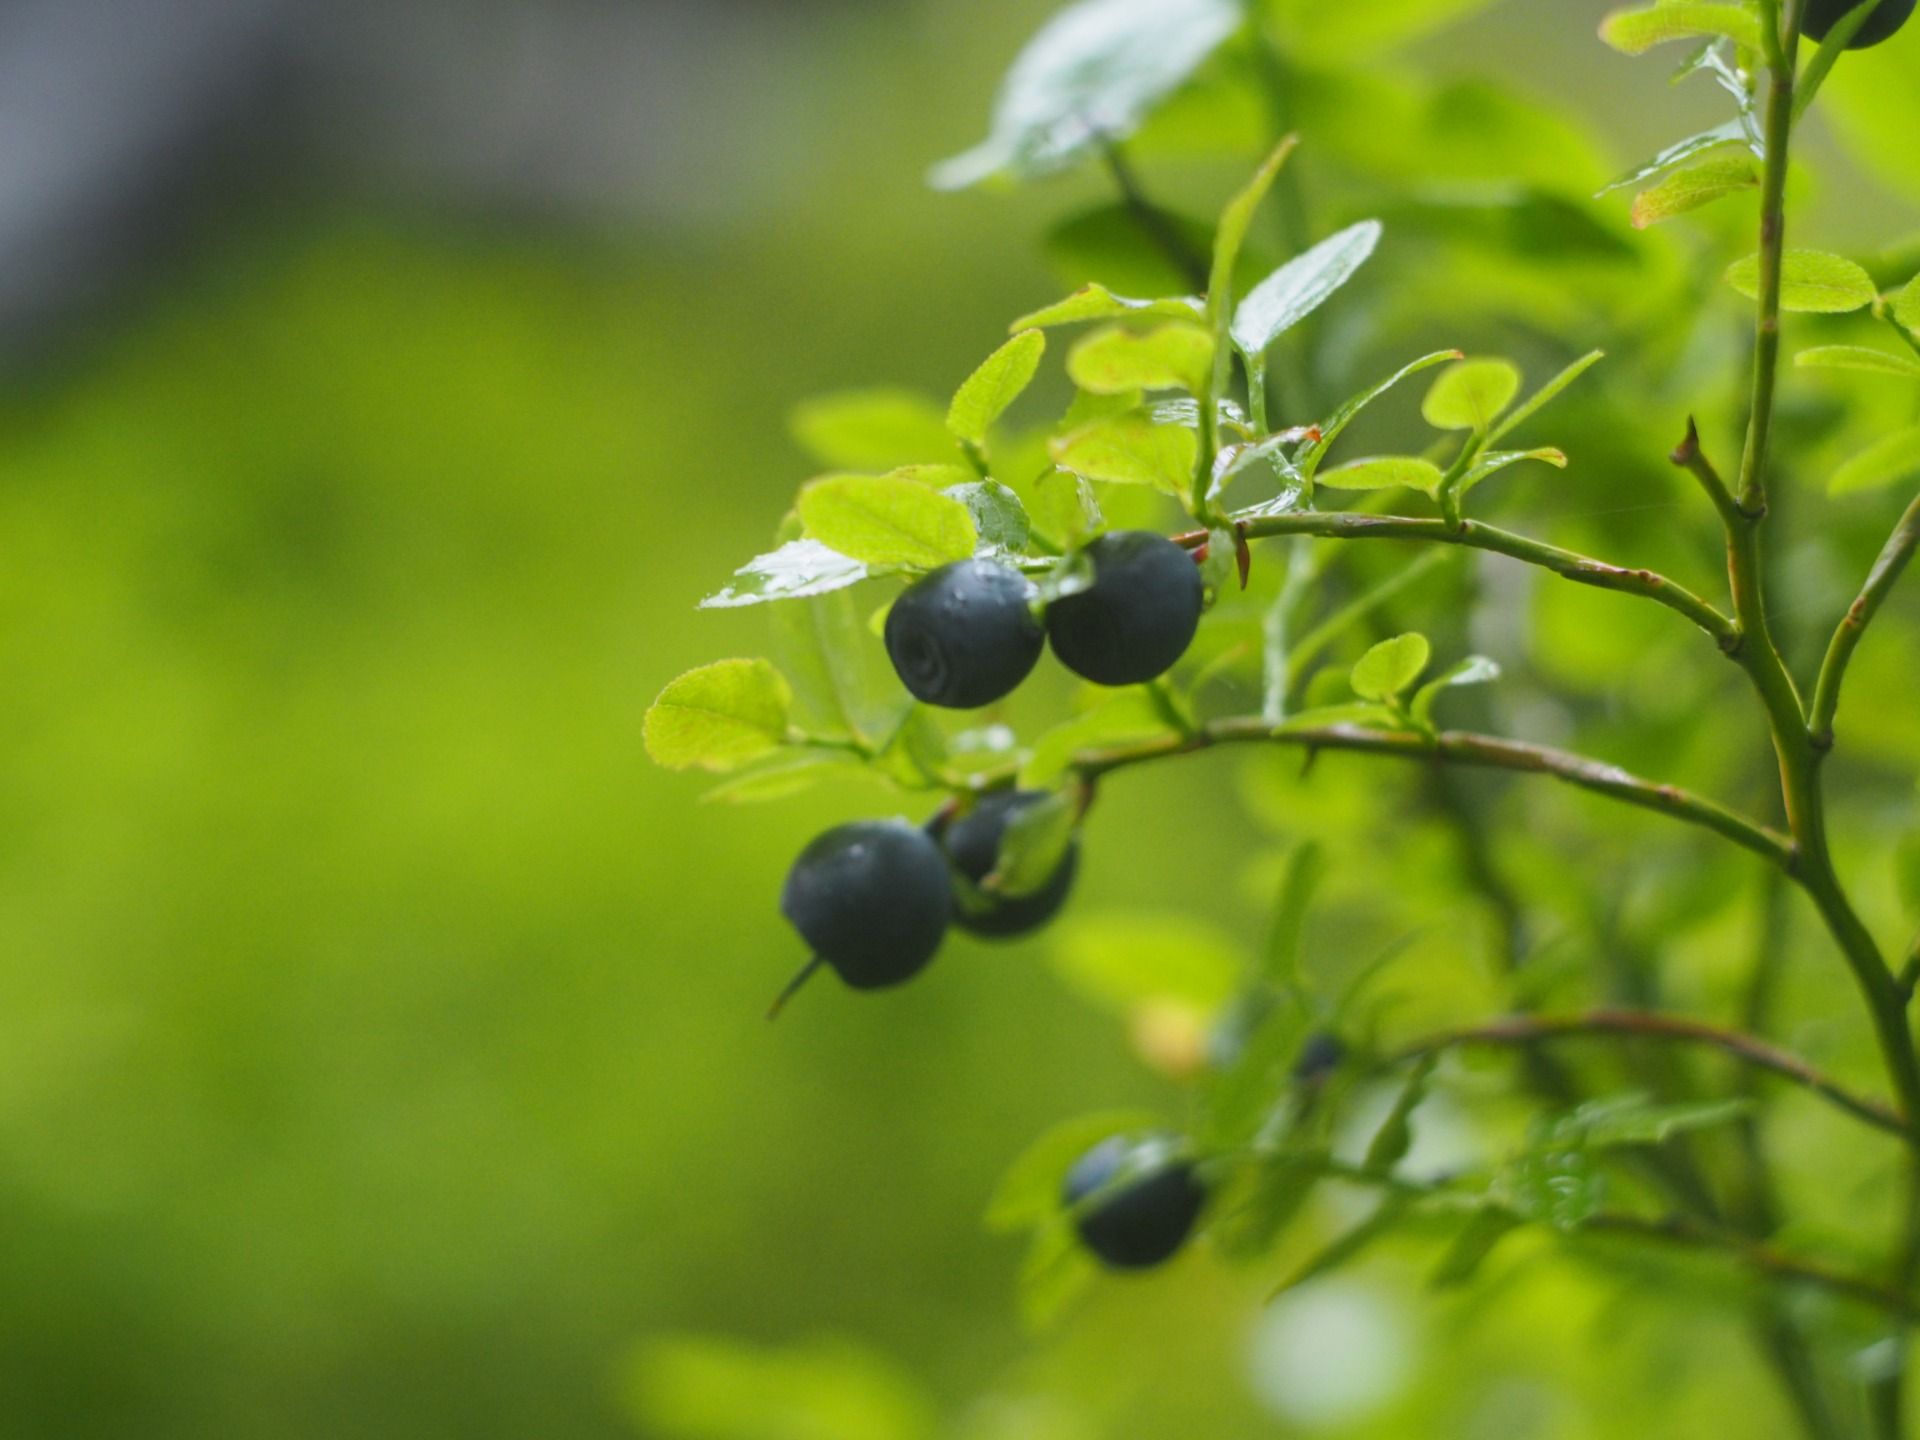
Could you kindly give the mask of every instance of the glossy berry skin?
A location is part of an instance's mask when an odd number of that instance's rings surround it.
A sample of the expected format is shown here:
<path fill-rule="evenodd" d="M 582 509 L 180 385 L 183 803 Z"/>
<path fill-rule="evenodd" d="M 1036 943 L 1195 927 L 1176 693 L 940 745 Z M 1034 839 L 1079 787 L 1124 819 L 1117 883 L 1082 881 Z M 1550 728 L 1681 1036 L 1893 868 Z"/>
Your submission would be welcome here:
<path fill-rule="evenodd" d="M 1032 611 L 1033 586 L 1015 570 L 982 558 L 954 562 L 926 575 L 901 594 L 890 609 L 884 627 L 885 645 L 898 676 L 916 699 L 941 707 L 971 709 L 1003 699 L 1030 673 L 1044 648 L 1045 633 Z"/>
<path fill-rule="evenodd" d="M 781 896 L 781 911 L 812 949 L 854 989 L 874 989 L 901 983 L 919 972 L 933 958 L 947 930 L 953 905 L 948 867 L 940 848 L 922 829 L 896 820 L 850 823 L 824 832 L 805 848 L 789 872 Z"/>
<path fill-rule="evenodd" d="M 1082 1244 L 1109 1267 L 1125 1270 L 1147 1269 L 1162 1263 L 1175 1254 L 1189 1237 L 1207 1198 L 1189 1162 L 1165 1159 L 1142 1172 L 1138 1178 L 1101 1192 L 1134 1158 L 1168 1149 L 1165 1137 L 1132 1138 L 1117 1135 L 1088 1150 L 1069 1171 L 1062 1190 L 1065 1202 L 1076 1209 L 1075 1225 Z"/>
<path fill-rule="evenodd" d="M 1869 48 L 1889 39 L 1904 26 L 1916 8 L 1916 0 L 1882 0 L 1849 42 L 1847 48 L 1854 50 Z M 1816 41 L 1823 40 L 1836 24 L 1858 5 L 1861 0 L 1808 0 L 1803 27 L 1804 34 Z"/>
<path fill-rule="evenodd" d="M 938 827 L 936 834 L 954 869 L 977 886 L 996 868 L 1002 840 L 1008 824 L 1031 806 L 1049 798 L 1046 792 L 995 791 L 980 798 L 969 812 Z M 989 896 L 992 908 L 972 913 L 956 902 L 954 921 L 967 931 L 987 938 L 1012 938 L 1041 927 L 1059 911 L 1071 890 L 1078 864 L 1078 840 L 1076 836 L 1045 886 L 1029 895 L 1014 897 Z"/>
<path fill-rule="evenodd" d="M 1108 533 L 1097 538 L 1085 548 L 1094 576 L 1090 588 L 1054 601 L 1047 610 L 1047 630 L 1057 656 L 1073 672 L 1096 683 L 1114 686 L 1144 683 L 1160 676 L 1184 654 L 1196 632 L 1203 604 L 1203 588 L 1197 565 L 1186 550 L 1161 535 L 1134 531 Z"/>

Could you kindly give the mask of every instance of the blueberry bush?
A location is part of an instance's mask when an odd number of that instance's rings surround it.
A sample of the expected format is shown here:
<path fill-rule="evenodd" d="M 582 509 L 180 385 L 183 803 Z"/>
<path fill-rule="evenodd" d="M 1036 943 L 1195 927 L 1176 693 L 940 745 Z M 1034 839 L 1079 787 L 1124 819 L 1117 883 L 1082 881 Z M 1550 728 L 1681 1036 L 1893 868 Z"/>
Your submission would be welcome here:
<path fill-rule="evenodd" d="M 1198 930 L 1074 932 L 1059 963 L 1078 988 L 1125 1015 L 1144 1060 L 1179 1086 L 1180 1113 L 1071 1118 L 1009 1164 L 988 1223 L 1029 1236 L 1020 1300 L 1035 1324 L 1051 1324 L 1101 1272 L 1156 1268 L 1202 1245 L 1286 1293 L 1396 1240 L 1425 1246 L 1430 1287 L 1495 1293 L 1542 1246 L 1669 1304 L 1734 1314 L 1805 1435 L 1906 1435 L 1911 1322 L 1920 1286 L 1920 1068 L 1910 1010 L 1920 957 L 1894 930 L 1920 920 L 1920 848 L 1912 840 L 1912 648 L 1873 641 L 1920 537 L 1920 501 L 1889 515 L 1883 498 L 1920 471 L 1920 244 L 1849 257 L 1797 243 L 1815 208 L 1799 141 L 1852 51 L 1916 44 L 1912 0 L 1660 0 L 1609 15 L 1599 39 L 1626 57 L 1679 57 L 1674 80 L 1719 117 L 1575 202 L 1564 186 L 1590 159 L 1550 109 L 1488 84 L 1427 85 L 1375 63 L 1376 48 L 1481 8 L 1470 0 L 1324 5 L 1308 0 L 1080 0 L 1045 23 L 1006 73 L 985 141 L 930 170 L 936 189 L 1007 191 L 1080 169 L 1105 173 L 1114 195 L 1049 230 L 1049 258 L 1084 283 L 1025 312 L 943 403 L 893 388 L 830 394 L 801 407 L 793 431 L 824 469 L 705 607 L 765 609 L 769 656 L 718 660 L 669 682 L 646 717 L 646 747 L 662 766 L 718 772 L 717 798 L 760 802 L 861 776 L 897 790 L 901 810 L 829 829 L 794 861 L 781 898 L 802 983 L 824 966 L 857 991 L 913 982 L 945 946 L 1051 934 L 1106 846 L 1098 797 L 1139 769 L 1227 747 L 1260 755 L 1255 808 L 1288 842 L 1255 881 L 1272 898 L 1268 932 L 1236 962 Z M 1384 914 L 1431 867 L 1492 931 L 1473 975 L 1433 966 L 1420 929 L 1334 956 L 1320 920 L 1330 882 L 1361 875 Z M 1905 677 L 1906 709 L 1848 705 L 1855 660 Z M 1623 769 L 1584 736 L 1615 737 L 1683 774 Z M 1448 847 L 1406 843 L 1394 807 L 1441 816 Z M 1618 840 L 1580 830 L 1607 801 L 1639 812 Z M 1436 1160 L 1419 1142 L 1436 1114 L 1472 1138 Z M 1857 1067 L 1819 1025 L 1870 1034 L 1875 1065 Z M 1871 568 L 1839 578 L 1862 533 L 1892 523 Z M 1844 1155 L 1824 1196 L 1800 1180 L 1811 1155 Z M 1695 936 L 1739 960 L 1689 974 Z M 1532 797 L 1556 786 L 1598 798 L 1549 812 Z M 1370 765 L 1416 774 L 1413 790 L 1383 790 Z M 1567 610 L 1563 581 L 1605 594 Z M 1818 1003 L 1786 983 L 1804 962 Z"/>

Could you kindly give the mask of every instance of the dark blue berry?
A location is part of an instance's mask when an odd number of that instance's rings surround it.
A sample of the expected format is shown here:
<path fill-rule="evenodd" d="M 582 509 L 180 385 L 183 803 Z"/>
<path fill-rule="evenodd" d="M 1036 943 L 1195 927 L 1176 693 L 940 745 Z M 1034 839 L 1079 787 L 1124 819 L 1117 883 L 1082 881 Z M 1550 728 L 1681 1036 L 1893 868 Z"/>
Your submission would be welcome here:
<path fill-rule="evenodd" d="M 951 879 L 939 846 L 921 829 L 901 821 L 870 821 L 841 825 L 822 834 L 809 844 L 791 867 L 782 893 L 781 911 L 817 955 L 855 989 L 874 989 L 901 983 L 916 974 L 932 959 L 944 937 L 952 911 Z"/>
<path fill-rule="evenodd" d="M 1114 532 L 1096 538 L 1084 551 L 1094 575 L 1090 587 L 1052 602 L 1047 611 L 1047 631 L 1057 656 L 1070 670 L 1095 683 L 1114 686 L 1143 683 L 1162 675 L 1184 654 L 1196 632 L 1203 605 L 1203 588 L 1197 567 L 1188 551 L 1162 536 L 1146 532 Z"/>
<path fill-rule="evenodd" d="M 1009 695 L 1032 670 L 1045 646 L 1045 632 L 1032 613 L 1033 586 L 1019 572 L 988 560 L 974 559 L 951 563 L 921 578 L 896 599 L 885 622 L 885 643 L 893 666 L 908 690 L 921 702 L 964 710 L 990 704 Z"/>
<path fill-rule="evenodd" d="M 977 887 L 997 868 L 1001 844 L 1008 824 L 1030 807 L 1049 798 L 1047 792 L 996 791 L 981 797 L 967 813 L 940 825 L 935 833 L 954 868 Z M 1065 903 L 1077 870 L 1078 840 L 1075 836 L 1048 882 L 1035 892 L 1014 898 L 982 893 L 988 908 L 977 911 L 956 903 L 954 919 L 963 929 L 988 938 L 1009 938 L 1030 932 L 1048 922 Z"/>
<path fill-rule="evenodd" d="M 1175 1254 L 1189 1237 L 1207 1198 L 1190 1162 L 1173 1158 L 1173 1144 L 1168 1138 L 1115 1136 L 1093 1147 L 1076 1162 L 1064 1180 L 1063 1199 L 1074 1212 L 1074 1222 L 1081 1241 L 1102 1262 L 1117 1269 L 1144 1269 L 1160 1264 Z M 1134 1177 L 1114 1183 L 1123 1173 Z"/>
<path fill-rule="evenodd" d="M 1904 26 L 1916 8 L 1916 0 L 1882 0 L 1849 42 L 1847 48 L 1857 50 L 1873 47 L 1889 39 Z M 1809 0 L 1803 24 L 1803 33 L 1817 41 L 1824 40 L 1833 27 L 1859 4 L 1859 0 Z"/>

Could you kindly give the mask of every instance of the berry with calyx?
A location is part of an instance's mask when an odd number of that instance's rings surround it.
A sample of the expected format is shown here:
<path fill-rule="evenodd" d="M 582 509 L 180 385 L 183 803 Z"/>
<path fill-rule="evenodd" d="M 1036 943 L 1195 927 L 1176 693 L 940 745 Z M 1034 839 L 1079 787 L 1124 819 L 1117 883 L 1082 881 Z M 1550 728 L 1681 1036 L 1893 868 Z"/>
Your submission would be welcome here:
<path fill-rule="evenodd" d="M 1047 633 L 1059 658 L 1070 670 L 1095 683 L 1114 686 L 1143 683 L 1159 677 L 1184 654 L 1196 632 L 1204 601 L 1203 584 L 1191 554 L 1168 538 L 1147 532 L 1127 531 L 1104 534 L 1090 543 L 1083 552 L 1094 577 L 1087 588 L 1054 601 L 1047 609 Z"/>
<path fill-rule="evenodd" d="M 966 814 L 937 823 L 935 833 L 954 869 L 977 888 L 995 870 L 1007 826 L 1030 807 L 1051 798 L 1047 792 L 1003 790 L 983 795 Z M 1045 885 L 1026 895 L 1008 896 L 980 891 L 985 908 L 976 910 L 956 903 L 954 919 L 963 929 L 984 937 L 1008 938 L 1028 933 L 1049 921 L 1061 909 L 1073 884 L 1078 862 L 1078 837 L 1073 838 Z"/>
<path fill-rule="evenodd" d="M 1138 1137 L 1114 1136 L 1089 1149 L 1069 1170 L 1063 1189 L 1064 1202 L 1073 1210 L 1076 1230 L 1083 1244 L 1106 1265 L 1119 1269 L 1146 1269 L 1164 1262 L 1177 1252 L 1191 1233 L 1207 1198 L 1190 1162 L 1177 1158 L 1172 1140 L 1163 1136 Z"/>
<path fill-rule="evenodd" d="M 1856 50 L 1873 47 L 1889 39 L 1904 26 L 1916 8 L 1916 0 L 1882 0 L 1849 42 L 1846 48 Z M 1803 27 L 1804 34 L 1816 41 L 1823 41 L 1834 26 L 1860 4 L 1860 0 L 1808 0 Z"/>
<path fill-rule="evenodd" d="M 908 691 L 925 703 L 957 709 L 977 708 L 1004 698 L 1032 671 L 1044 646 L 1045 632 L 1031 610 L 1035 587 L 1017 571 L 983 558 L 950 563 L 921 578 L 898 597 L 887 614 L 883 635 L 891 662 Z"/>
<path fill-rule="evenodd" d="M 945 936 L 953 906 L 950 877 L 945 856 L 925 831 L 902 820 L 851 822 L 823 832 L 804 849 L 789 871 L 781 896 L 781 911 L 815 953 L 813 958 L 775 1002 L 775 1013 L 822 963 L 831 966 L 848 986 L 863 990 L 887 987 L 909 980 L 931 961 Z"/>

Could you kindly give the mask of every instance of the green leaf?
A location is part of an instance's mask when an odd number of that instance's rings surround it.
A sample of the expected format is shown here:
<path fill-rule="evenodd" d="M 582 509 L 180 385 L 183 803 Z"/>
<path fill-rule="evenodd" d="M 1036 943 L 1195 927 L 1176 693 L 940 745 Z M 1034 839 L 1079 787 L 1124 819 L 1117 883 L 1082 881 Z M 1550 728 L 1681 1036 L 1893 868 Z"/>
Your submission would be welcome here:
<path fill-rule="evenodd" d="M 1142 334 L 1117 326 L 1100 329 L 1080 340 L 1068 355 L 1067 374 L 1082 390 L 1107 395 L 1166 389 L 1182 389 L 1195 394 L 1204 393 L 1213 358 L 1213 339 L 1204 329 L 1192 323 L 1174 322 Z"/>
<path fill-rule="evenodd" d="M 1710 159 L 1670 174 L 1660 182 L 1637 195 L 1630 211 L 1631 222 L 1636 229 L 1646 229 L 1661 222 L 1704 207 L 1731 194 L 1758 186 L 1758 174 L 1749 158 L 1741 156 Z"/>
<path fill-rule="evenodd" d="M 989 1229 L 1002 1232 L 1027 1229 L 1059 1215 L 1063 1206 L 1062 1191 L 1066 1174 L 1080 1157 L 1102 1141 L 1117 1135 L 1149 1133 L 1160 1128 L 1160 1119 L 1150 1111 L 1126 1110 L 1080 1116 L 1050 1128 L 1023 1151 L 1003 1173 L 989 1202 L 984 1222 Z"/>
<path fill-rule="evenodd" d="M 1098 283 L 1087 285 L 1059 302 L 1023 316 L 1013 322 L 1011 329 L 1047 328 L 1090 321 L 1132 317 L 1162 316 L 1191 319 L 1203 316 L 1204 302 L 1192 297 L 1137 299 L 1114 294 Z"/>
<path fill-rule="evenodd" d="M 1805 313 L 1846 313 L 1873 303 L 1879 294 L 1868 272 L 1857 263 L 1840 256 L 1814 250 L 1790 249 L 1782 257 L 1781 305 L 1784 310 Z M 1735 262 L 1725 273 L 1726 283 L 1750 300 L 1760 298 L 1760 257 L 1756 254 Z"/>
<path fill-rule="evenodd" d="M 1055 469 L 1041 476 L 1034 486 L 1033 526 L 1058 549 L 1071 548 L 1102 527 L 1103 519 L 1097 500 L 1086 480 L 1070 471 Z"/>
<path fill-rule="evenodd" d="M 1021 810 L 1003 831 L 994 872 L 983 882 L 984 890 L 1013 898 L 1029 896 L 1041 891 L 1053 880 L 1074 839 L 1079 819 L 1079 805 L 1074 797 L 1064 792 L 1055 792 Z"/>
<path fill-rule="evenodd" d="M 1583 1148 L 1555 1148 L 1528 1152 L 1515 1161 L 1502 1179 L 1514 1213 L 1526 1220 L 1545 1223 L 1561 1231 L 1575 1230 L 1600 1210 L 1606 1191 L 1606 1177 L 1591 1154 Z"/>
<path fill-rule="evenodd" d="M 1750 144 L 1751 132 L 1744 121 L 1737 119 L 1678 141 L 1614 180 L 1597 192 L 1597 196 L 1603 196 L 1614 191 L 1635 186 L 1649 178 L 1707 152 L 1729 144 Z"/>
<path fill-rule="evenodd" d="M 1500 359 L 1465 360 L 1444 371 L 1430 388 L 1421 408 L 1426 423 L 1443 430 L 1468 430 L 1485 434 L 1518 394 L 1523 377 L 1511 363 Z"/>
<path fill-rule="evenodd" d="M 971 516 L 962 501 L 900 476 L 842 475 L 815 480 L 801 489 L 797 511 L 809 535 L 832 549 L 867 564 L 928 569 L 973 555 L 980 537 Z"/>
<path fill-rule="evenodd" d="M 1297 844 L 1289 854 L 1276 903 L 1260 976 L 1269 983 L 1296 988 L 1300 985 L 1300 955 L 1307 913 L 1326 872 L 1324 853 L 1317 843 L 1307 839 Z"/>
<path fill-rule="evenodd" d="M 1472 656 L 1458 662 L 1424 685 L 1416 692 L 1410 706 L 1410 712 L 1415 722 L 1423 728 L 1431 728 L 1433 707 L 1446 689 L 1489 683 L 1499 678 L 1501 671 L 1497 662 L 1483 656 Z"/>
<path fill-rule="evenodd" d="M 803 792 L 821 781 L 854 770 L 864 763 L 857 755 L 831 750 L 798 750 L 778 753 L 764 763 L 754 765 L 711 786 L 700 795 L 702 803 L 727 804 L 753 804 L 783 799 Z"/>
<path fill-rule="evenodd" d="M 1062 927 L 1052 957 L 1056 969 L 1069 984 L 1091 1000 L 1123 1010 L 1151 1001 L 1181 1001 L 1209 1011 L 1232 995 L 1244 960 L 1229 936 L 1198 920 L 1182 914 L 1129 913 L 1082 917 Z"/>
<path fill-rule="evenodd" d="M 1026 789 L 1049 788 L 1061 778 L 1077 751 L 1150 739 L 1170 733 L 1166 719 L 1143 691 L 1131 690 L 1108 697 L 1092 709 L 1045 732 L 1037 739 L 1021 772 L 1020 785 Z"/>
<path fill-rule="evenodd" d="M 1265 1260 L 1287 1227 L 1301 1213 L 1325 1172 L 1325 1156 L 1315 1153 L 1284 1153 L 1264 1159 L 1249 1179 L 1232 1192 L 1209 1236 L 1230 1260 Z"/>
<path fill-rule="evenodd" d="M 1304 478 L 1286 454 L 1286 449 L 1299 443 L 1297 432 L 1283 432 L 1260 440 L 1225 446 L 1216 455 L 1209 492 L 1209 499 L 1220 497 L 1234 480 L 1251 471 L 1256 471 L 1278 482 L 1281 487 L 1281 495 L 1263 503 L 1262 513 L 1281 513 L 1296 507 L 1304 492 Z"/>
<path fill-rule="evenodd" d="M 1454 494 L 1464 496 L 1486 479 L 1515 464 L 1530 460 L 1565 469 L 1569 463 L 1565 453 L 1551 446 L 1527 451 L 1503 451 L 1483 453 L 1455 485 Z"/>
<path fill-rule="evenodd" d="M 1916 277 L 1901 289 L 1894 298 L 1891 308 L 1892 318 L 1910 332 L 1920 333 L 1920 277 Z"/>
<path fill-rule="evenodd" d="M 1045 334 L 1039 329 L 1023 329 L 993 352 L 957 390 L 946 418 L 946 425 L 955 437 L 977 446 L 984 445 L 991 427 L 1028 386 L 1037 371 L 1046 346 Z"/>
<path fill-rule="evenodd" d="M 1369 490 L 1391 488 L 1410 488 L 1432 496 L 1437 495 L 1444 478 L 1443 472 L 1433 463 L 1417 457 L 1374 457 L 1354 461 L 1319 475 L 1318 484 L 1329 488 L 1352 490 Z"/>
<path fill-rule="evenodd" d="M 785 678 L 767 661 L 760 659 L 729 659 L 703 666 L 677 677 L 666 686 L 646 713 L 643 729 L 645 748 L 656 763 L 671 769 L 697 768 L 720 772 L 733 771 L 782 747 L 787 737 L 791 692 Z"/>
<path fill-rule="evenodd" d="M 1542 386 L 1502 420 L 1490 433 L 1488 439 L 1490 444 L 1498 442 L 1542 410 L 1568 388 L 1589 369 L 1605 357 L 1605 351 L 1596 349 L 1574 361 Z"/>
<path fill-rule="evenodd" d="M 1037 1229 L 1022 1262 L 1018 1283 L 1019 1305 L 1022 1321 L 1036 1331 L 1052 1325 L 1099 1276 L 1097 1265 L 1082 1245 L 1070 1220 L 1064 1214 Z"/>
<path fill-rule="evenodd" d="M 1911 378 L 1920 376 L 1920 361 L 1908 354 L 1855 345 L 1828 345 L 1803 350 L 1796 355 L 1795 363 L 1797 367 L 1837 369 L 1889 374 Z"/>
<path fill-rule="evenodd" d="M 789 680 L 795 695 L 795 725 L 813 735 L 850 738 L 871 749 L 884 746 L 901 724 L 912 704 L 850 592 L 843 589 L 775 607 L 769 619 L 776 661 Z"/>
<path fill-rule="evenodd" d="M 1229 328 L 1233 277 L 1247 233 L 1260 203 L 1265 199 L 1296 143 L 1291 136 L 1274 146 L 1251 180 L 1227 203 L 1215 232 L 1209 276 L 1208 311 L 1211 332 L 1220 345 L 1225 345 Z"/>
<path fill-rule="evenodd" d="M 1368 1218 L 1349 1229 L 1292 1272 L 1272 1293 L 1271 1299 L 1295 1289 L 1315 1279 L 1322 1278 L 1351 1264 L 1408 1218 L 1414 1207 L 1413 1198 L 1396 1192 L 1383 1197 Z"/>
<path fill-rule="evenodd" d="M 1598 1149 L 1622 1146 L 1659 1144 L 1678 1134 L 1732 1123 L 1751 1113 L 1755 1103 L 1749 1098 L 1739 1098 L 1665 1104 L 1651 1104 L 1642 1099 L 1637 1103 L 1624 1103 L 1578 1119 L 1569 1117 L 1567 1134 L 1570 1139 L 1577 1134 L 1582 1144 Z"/>
<path fill-rule="evenodd" d="M 1261 355 L 1277 338 L 1314 311 L 1351 278 L 1373 253 L 1382 234 L 1381 223 L 1370 219 L 1354 225 L 1326 239 L 1273 272 L 1251 290 L 1235 311 L 1230 332 L 1236 346 L 1249 355 Z"/>
<path fill-rule="evenodd" d="M 1371 648 L 1353 668 L 1350 679 L 1354 692 L 1366 700 L 1390 701 L 1414 683 L 1430 661 L 1430 645 L 1425 636 L 1417 633 L 1407 633 L 1379 643 Z"/>
<path fill-rule="evenodd" d="M 1438 1059 L 1437 1054 L 1429 1054 L 1414 1063 L 1408 1078 L 1385 1119 L 1371 1141 L 1362 1166 L 1370 1174 L 1388 1176 L 1410 1151 L 1413 1140 L 1411 1121 L 1413 1113 L 1426 1098 L 1430 1080 Z"/>
<path fill-rule="evenodd" d="M 1016 58 L 999 91 L 988 138 L 979 146 L 933 167 L 928 180 L 937 189 L 961 189 L 1002 173 L 1025 178 L 1063 169 L 1088 150 L 1129 137 L 1159 102 L 1181 85 L 1242 24 L 1242 9 L 1232 0 L 1081 0 L 1051 18 Z"/>
<path fill-rule="evenodd" d="M 1026 510 L 1018 495 L 1006 486 L 990 479 L 949 486 L 944 493 L 962 502 L 974 520 L 980 549 L 1018 555 L 1025 550 L 1030 539 L 1031 527 Z"/>
<path fill-rule="evenodd" d="M 730 608 L 777 600 L 797 599 L 820 595 L 857 583 L 871 573 L 867 565 L 812 539 L 799 539 L 755 558 L 734 573 L 734 583 L 701 601 L 700 609 Z"/>
<path fill-rule="evenodd" d="M 1699 0 L 1664 0 L 1647 8 L 1616 12 L 1603 19 L 1600 32 L 1604 42 L 1625 53 L 1635 56 L 1668 41 L 1706 36 L 1725 36 L 1742 46 L 1757 50 L 1762 42 L 1758 18 L 1750 6 L 1736 3 L 1703 3 Z"/>
<path fill-rule="evenodd" d="M 1835 496 L 1880 489 L 1920 471 L 1920 426 L 1911 426 L 1884 437 L 1840 466 L 1829 480 L 1828 493 Z"/>
<path fill-rule="evenodd" d="M 1475 1209 L 1450 1244 L 1429 1278 L 1429 1285 L 1436 1290 L 1455 1288 L 1469 1282 L 1500 1241 L 1524 1223 L 1521 1218 L 1501 1207 L 1488 1204 Z"/>
<path fill-rule="evenodd" d="M 1120 484 L 1150 485 L 1176 497 L 1185 494 L 1198 460 L 1198 440 L 1193 431 L 1178 426 L 1153 424 L 1142 412 L 1096 420 L 1052 441 L 1049 448 L 1054 464 L 1089 480 Z"/>
<path fill-rule="evenodd" d="M 1412 362 L 1382 381 L 1345 401 L 1321 427 L 1321 437 L 1296 461 L 1303 473 L 1311 480 L 1333 444 L 1358 415 L 1369 405 L 1407 378 L 1433 366 L 1463 358 L 1459 350 L 1444 350 L 1426 355 Z"/>
<path fill-rule="evenodd" d="M 789 429 L 798 443 L 824 465 L 851 471 L 884 471 L 916 462 L 950 462 L 957 455 L 936 403 L 915 392 L 895 389 L 872 389 L 832 393 L 804 400 L 789 413 Z"/>

